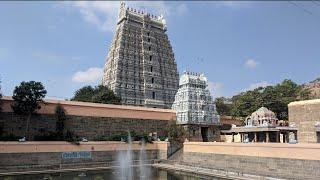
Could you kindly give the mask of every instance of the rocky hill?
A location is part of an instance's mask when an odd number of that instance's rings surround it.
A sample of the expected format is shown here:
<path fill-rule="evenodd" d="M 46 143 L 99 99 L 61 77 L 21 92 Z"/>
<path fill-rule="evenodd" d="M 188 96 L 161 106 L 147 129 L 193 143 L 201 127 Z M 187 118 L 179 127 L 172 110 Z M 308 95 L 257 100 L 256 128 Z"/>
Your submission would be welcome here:
<path fill-rule="evenodd" d="M 306 84 L 305 83 L 305 87 L 309 89 L 311 92 L 311 98 L 314 99 L 320 99 L 320 78 L 318 78 L 314 80 Z"/>

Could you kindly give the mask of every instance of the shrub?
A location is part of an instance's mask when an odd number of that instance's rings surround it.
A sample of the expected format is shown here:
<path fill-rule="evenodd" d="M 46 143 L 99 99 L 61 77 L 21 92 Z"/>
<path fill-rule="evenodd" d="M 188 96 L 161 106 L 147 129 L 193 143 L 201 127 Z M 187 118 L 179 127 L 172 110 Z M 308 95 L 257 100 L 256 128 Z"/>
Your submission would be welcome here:
<path fill-rule="evenodd" d="M 23 138 L 20 136 L 16 136 L 12 134 L 8 135 L 6 135 L 0 136 L 0 141 L 19 141 L 17 140 Z"/>
<path fill-rule="evenodd" d="M 124 142 L 128 142 L 128 133 L 126 132 L 122 132 L 122 133 L 110 135 L 111 136 L 98 136 L 93 139 L 96 141 L 119 141 L 123 140 Z M 140 141 L 144 140 L 146 144 L 147 143 L 152 143 L 152 137 L 148 136 L 148 134 L 144 133 L 136 133 L 135 131 L 131 131 L 130 133 L 132 141 Z"/>
<path fill-rule="evenodd" d="M 64 138 L 65 140 L 74 144 L 79 145 L 80 145 L 80 140 L 81 140 L 79 136 L 75 135 L 73 132 L 68 130 L 66 133 L 65 137 Z"/>
<path fill-rule="evenodd" d="M 60 104 L 58 104 L 55 109 L 56 126 L 56 136 L 57 140 L 62 140 L 64 139 L 64 135 L 65 121 L 67 119 L 66 115 L 65 110 Z"/>

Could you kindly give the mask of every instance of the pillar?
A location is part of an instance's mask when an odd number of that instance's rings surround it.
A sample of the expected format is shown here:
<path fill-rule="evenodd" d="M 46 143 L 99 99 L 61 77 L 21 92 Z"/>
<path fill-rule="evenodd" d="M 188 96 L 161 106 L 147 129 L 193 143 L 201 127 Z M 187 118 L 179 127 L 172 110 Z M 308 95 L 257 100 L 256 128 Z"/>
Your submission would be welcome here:
<path fill-rule="evenodd" d="M 232 133 L 232 142 L 235 142 L 234 137 L 234 133 Z"/>
<path fill-rule="evenodd" d="M 268 144 L 269 140 L 269 132 L 266 132 L 266 141 Z"/>
<path fill-rule="evenodd" d="M 276 132 L 276 142 L 280 142 L 280 132 Z"/>
<path fill-rule="evenodd" d="M 280 132 L 279 135 L 280 133 L 280 135 L 279 139 L 280 137 L 280 143 L 284 143 L 284 137 L 283 133 Z"/>
<path fill-rule="evenodd" d="M 257 132 L 255 132 L 254 135 L 254 142 L 257 142 Z"/>

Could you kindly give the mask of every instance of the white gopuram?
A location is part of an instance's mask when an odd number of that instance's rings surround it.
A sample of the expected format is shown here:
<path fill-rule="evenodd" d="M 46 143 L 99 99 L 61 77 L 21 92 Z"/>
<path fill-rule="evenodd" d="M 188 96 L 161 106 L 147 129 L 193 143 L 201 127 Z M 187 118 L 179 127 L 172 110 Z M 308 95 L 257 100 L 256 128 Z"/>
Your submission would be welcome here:
<path fill-rule="evenodd" d="M 173 104 L 172 109 L 176 110 L 177 116 L 177 124 L 186 125 L 189 125 L 184 127 L 190 131 L 189 133 L 194 136 L 193 139 L 197 140 L 210 141 L 211 134 L 210 130 L 213 125 L 218 125 L 220 121 L 220 118 L 216 110 L 216 107 L 211 96 L 208 88 L 208 84 L 207 79 L 204 74 L 200 74 L 189 72 L 184 72 L 180 79 L 179 83 L 179 87 L 178 91 L 175 96 L 175 100 Z"/>

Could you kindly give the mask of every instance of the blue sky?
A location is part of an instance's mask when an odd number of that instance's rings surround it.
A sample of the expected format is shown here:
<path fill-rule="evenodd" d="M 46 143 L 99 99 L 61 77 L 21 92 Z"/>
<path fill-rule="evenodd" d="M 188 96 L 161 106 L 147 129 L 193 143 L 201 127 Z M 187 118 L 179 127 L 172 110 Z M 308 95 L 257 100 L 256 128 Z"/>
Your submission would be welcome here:
<path fill-rule="evenodd" d="M 196 2 L 192 1 L 182 2 L 143 2 L 128 2 L 129 6 L 138 9 L 147 10 L 155 15 L 164 14 L 168 25 L 168 35 L 173 47 L 180 74 L 185 70 L 205 73 L 208 79 L 213 96 L 231 96 L 248 89 L 277 83 L 286 78 L 291 79 L 298 83 L 308 82 L 320 76 L 320 2 L 297 2 L 291 3 L 286 1 L 280 2 L 242 2 Z M 75 90 L 85 85 L 96 85 L 101 82 L 101 75 L 107 53 L 113 36 L 118 13 L 119 2 L 0 2 L 0 71 L 2 91 L 5 95 L 12 95 L 13 88 L 22 81 L 34 80 L 43 82 L 48 91 L 47 98 L 71 98 Z"/>

